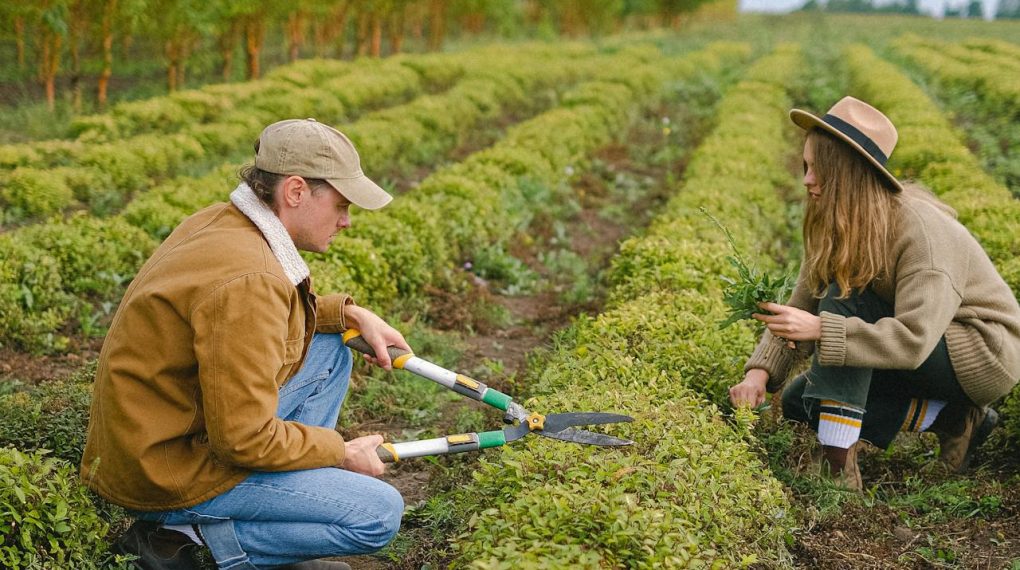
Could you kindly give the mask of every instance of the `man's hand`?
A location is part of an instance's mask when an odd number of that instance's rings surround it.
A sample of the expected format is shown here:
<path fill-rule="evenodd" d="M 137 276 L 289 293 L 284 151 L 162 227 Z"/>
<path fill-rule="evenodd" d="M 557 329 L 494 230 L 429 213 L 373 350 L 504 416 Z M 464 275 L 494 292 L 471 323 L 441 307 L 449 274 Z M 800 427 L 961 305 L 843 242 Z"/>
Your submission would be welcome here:
<path fill-rule="evenodd" d="M 411 350 L 401 333 L 392 327 L 382 319 L 367 309 L 355 305 L 351 305 L 345 308 L 345 315 L 348 326 L 359 329 L 363 338 L 375 351 L 376 357 L 364 355 L 367 360 L 387 370 L 392 370 L 392 365 L 386 347 L 393 346 L 409 351 Z"/>
<path fill-rule="evenodd" d="M 731 402 L 734 407 L 738 407 L 742 405 L 748 405 L 755 408 L 765 402 L 766 387 L 769 377 L 767 371 L 760 369 L 750 369 L 746 374 L 744 380 L 740 383 L 730 388 L 729 393 Z"/>
<path fill-rule="evenodd" d="M 344 442 L 345 448 L 345 455 L 344 460 L 340 467 L 353 472 L 371 476 L 379 476 L 385 472 L 386 466 L 378 457 L 376 448 L 384 442 L 382 435 L 369 435 Z"/>
<path fill-rule="evenodd" d="M 818 341 L 821 337 L 821 318 L 809 312 L 794 307 L 773 303 L 759 303 L 759 308 L 774 313 L 771 315 L 753 313 L 752 317 L 764 323 L 774 336 L 790 341 Z"/>

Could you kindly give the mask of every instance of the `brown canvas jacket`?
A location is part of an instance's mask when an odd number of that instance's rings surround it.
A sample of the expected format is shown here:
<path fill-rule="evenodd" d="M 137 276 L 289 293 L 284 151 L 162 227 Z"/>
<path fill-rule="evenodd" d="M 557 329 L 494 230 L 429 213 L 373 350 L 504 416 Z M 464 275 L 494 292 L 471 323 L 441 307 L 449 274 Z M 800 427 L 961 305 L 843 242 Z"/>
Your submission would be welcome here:
<path fill-rule="evenodd" d="M 278 391 L 301 366 L 313 332 L 342 332 L 344 305 L 351 301 L 347 295 L 314 296 L 308 279 L 294 286 L 260 229 L 233 204 L 218 204 L 200 211 L 183 222 L 154 253 L 134 279 L 121 302 L 103 346 L 96 379 L 86 448 L 81 466 L 83 480 L 102 497 L 130 509 L 149 511 L 173 510 L 201 503 L 232 488 L 253 470 L 282 471 L 335 466 L 343 461 L 343 439 L 336 431 L 277 419 Z"/>

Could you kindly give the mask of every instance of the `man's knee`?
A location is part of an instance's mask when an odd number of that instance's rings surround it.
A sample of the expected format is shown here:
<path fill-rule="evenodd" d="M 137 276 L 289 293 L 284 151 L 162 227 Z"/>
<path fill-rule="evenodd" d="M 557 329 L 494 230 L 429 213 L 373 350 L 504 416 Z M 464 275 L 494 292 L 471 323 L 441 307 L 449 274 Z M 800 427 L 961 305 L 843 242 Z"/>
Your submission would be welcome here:
<path fill-rule="evenodd" d="M 364 522 L 353 527 L 349 526 L 337 527 L 351 539 L 357 542 L 364 551 L 375 551 L 381 549 L 391 542 L 399 530 L 404 508 L 404 504 L 401 494 L 394 488 L 385 484 L 385 490 L 372 494 L 373 505 L 366 505 Z"/>

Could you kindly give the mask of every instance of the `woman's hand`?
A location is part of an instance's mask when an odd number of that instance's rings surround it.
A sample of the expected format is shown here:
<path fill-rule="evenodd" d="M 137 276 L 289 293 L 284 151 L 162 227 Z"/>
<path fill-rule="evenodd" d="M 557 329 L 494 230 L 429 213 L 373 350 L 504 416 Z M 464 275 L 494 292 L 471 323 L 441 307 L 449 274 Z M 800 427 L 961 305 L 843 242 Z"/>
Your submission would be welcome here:
<path fill-rule="evenodd" d="M 793 307 L 774 303 L 765 302 L 758 305 L 761 309 L 774 313 L 770 315 L 754 313 L 752 317 L 764 323 L 774 336 L 791 341 L 818 341 L 821 337 L 821 318 L 809 312 Z"/>
<path fill-rule="evenodd" d="M 358 329 L 364 339 L 374 350 L 376 357 L 364 355 L 365 359 L 387 370 L 392 370 L 392 364 L 387 349 L 391 345 L 408 351 L 412 351 L 402 334 L 372 312 L 360 306 L 350 305 L 344 309 L 346 321 L 350 327 Z"/>
<path fill-rule="evenodd" d="M 744 405 L 756 407 L 765 402 L 766 388 L 769 376 L 765 370 L 759 369 L 752 369 L 747 371 L 744 380 L 740 383 L 730 388 L 729 393 L 731 402 L 734 407 L 738 407 Z"/>

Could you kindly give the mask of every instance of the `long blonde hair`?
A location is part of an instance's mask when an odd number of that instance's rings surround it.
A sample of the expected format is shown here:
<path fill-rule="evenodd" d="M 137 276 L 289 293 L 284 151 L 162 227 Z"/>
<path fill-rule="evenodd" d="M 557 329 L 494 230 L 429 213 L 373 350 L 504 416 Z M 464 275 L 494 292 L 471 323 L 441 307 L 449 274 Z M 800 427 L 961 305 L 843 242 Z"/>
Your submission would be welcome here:
<path fill-rule="evenodd" d="M 862 290 L 876 279 L 890 273 L 892 243 L 895 238 L 895 223 L 899 200 L 882 174 L 855 150 L 831 134 L 818 129 L 808 131 L 807 142 L 813 149 L 814 160 L 813 169 L 821 194 L 817 200 L 809 200 L 805 209 L 803 228 L 807 287 L 820 298 L 830 283 L 836 283 L 840 289 L 840 298 L 845 298 L 854 290 Z"/>

